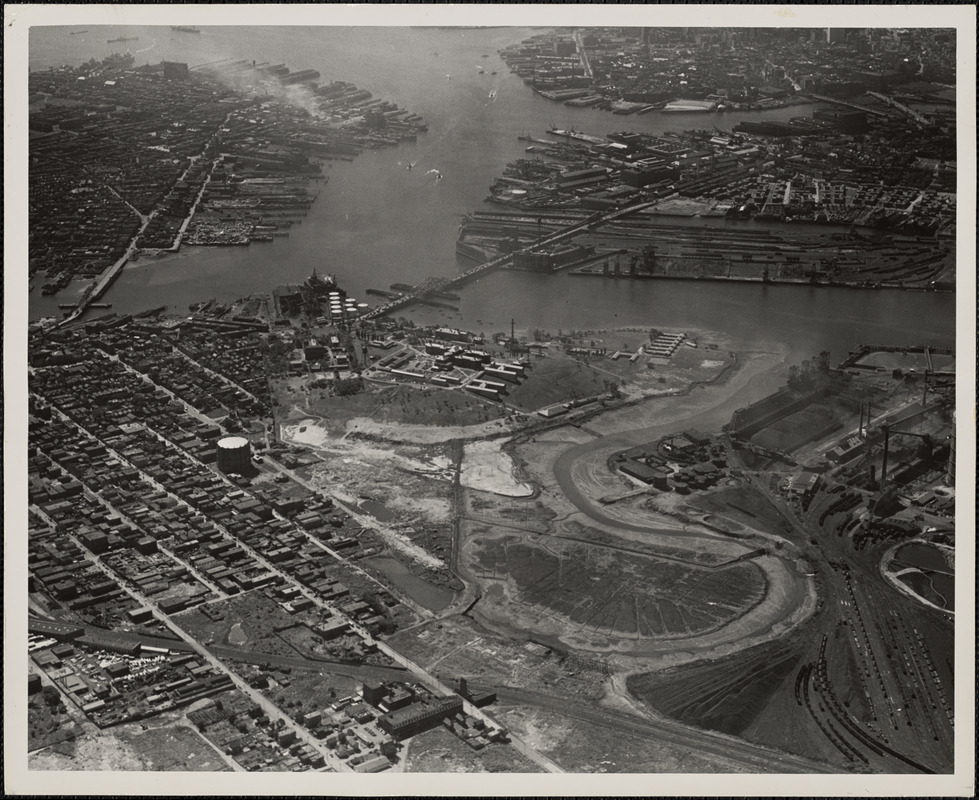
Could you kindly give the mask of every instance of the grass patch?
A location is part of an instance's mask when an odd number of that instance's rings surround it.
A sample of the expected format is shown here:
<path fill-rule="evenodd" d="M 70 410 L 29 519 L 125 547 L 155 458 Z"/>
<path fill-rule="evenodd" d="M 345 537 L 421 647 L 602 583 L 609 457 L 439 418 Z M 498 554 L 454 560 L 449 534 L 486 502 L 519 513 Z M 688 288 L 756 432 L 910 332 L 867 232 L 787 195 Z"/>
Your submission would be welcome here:
<path fill-rule="evenodd" d="M 562 356 L 535 359 L 527 372 L 528 378 L 519 385 L 512 385 L 507 396 L 507 403 L 526 411 L 532 411 L 543 407 L 565 402 L 578 398 L 591 397 L 608 391 L 607 382 L 615 378 L 581 362 Z"/>

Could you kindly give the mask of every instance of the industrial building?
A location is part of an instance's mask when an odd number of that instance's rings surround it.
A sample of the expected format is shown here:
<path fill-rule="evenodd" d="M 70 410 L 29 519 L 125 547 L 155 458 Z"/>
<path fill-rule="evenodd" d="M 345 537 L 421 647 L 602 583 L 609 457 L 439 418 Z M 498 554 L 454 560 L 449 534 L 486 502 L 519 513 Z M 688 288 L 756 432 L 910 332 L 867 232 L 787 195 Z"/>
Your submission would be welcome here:
<path fill-rule="evenodd" d="M 241 474 L 247 472 L 250 467 L 251 451 L 250 442 L 243 437 L 229 436 L 217 441 L 217 465 L 219 470 L 225 473 L 236 473 Z"/>
<path fill-rule="evenodd" d="M 463 699 L 458 696 L 444 698 L 426 705 L 414 704 L 391 711 L 378 718 L 379 727 L 396 739 L 403 739 L 426 731 L 440 724 L 442 720 L 453 716 L 463 710 Z"/>

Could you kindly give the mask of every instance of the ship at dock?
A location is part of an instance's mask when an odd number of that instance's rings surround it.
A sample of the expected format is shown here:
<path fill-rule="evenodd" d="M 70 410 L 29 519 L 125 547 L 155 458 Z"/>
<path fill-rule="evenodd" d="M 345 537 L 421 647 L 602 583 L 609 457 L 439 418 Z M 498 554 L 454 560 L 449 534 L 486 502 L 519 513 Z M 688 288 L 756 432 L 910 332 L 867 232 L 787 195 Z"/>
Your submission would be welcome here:
<path fill-rule="evenodd" d="M 552 128 L 547 130 L 548 134 L 584 142 L 591 144 L 607 144 L 608 140 L 602 138 L 589 135 L 570 129 L 565 130 L 563 129 Z"/>
<path fill-rule="evenodd" d="M 714 101 L 690 100 L 675 100 L 668 103 L 660 109 L 661 113 L 706 113 L 718 110 L 718 103 Z"/>

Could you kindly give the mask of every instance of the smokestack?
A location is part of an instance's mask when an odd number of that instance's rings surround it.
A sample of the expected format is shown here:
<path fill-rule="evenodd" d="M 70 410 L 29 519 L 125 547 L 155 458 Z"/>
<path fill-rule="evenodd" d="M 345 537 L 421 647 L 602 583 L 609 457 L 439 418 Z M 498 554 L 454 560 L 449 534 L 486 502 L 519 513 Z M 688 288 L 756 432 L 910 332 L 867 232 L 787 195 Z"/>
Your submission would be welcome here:
<path fill-rule="evenodd" d="M 858 435 L 862 438 L 864 433 L 863 429 L 864 415 L 863 417 L 864 409 L 862 402 L 860 405 L 860 419 L 858 431 Z"/>
<path fill-rule="evenodd" d="M 872 464 L 870 466 L 870 481 L 872 485 L 876 483 L 876 466 Z"/>

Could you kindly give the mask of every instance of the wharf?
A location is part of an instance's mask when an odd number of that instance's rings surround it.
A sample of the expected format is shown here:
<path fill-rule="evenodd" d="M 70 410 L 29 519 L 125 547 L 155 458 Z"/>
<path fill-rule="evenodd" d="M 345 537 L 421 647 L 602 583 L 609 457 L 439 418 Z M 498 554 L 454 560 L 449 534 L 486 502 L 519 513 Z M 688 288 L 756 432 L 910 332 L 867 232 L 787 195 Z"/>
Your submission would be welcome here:
<path fill-rule="evenodd" d="M 629 273 L 630 272 L 608 273 L 596 269 L 591 265 L 569 270 L 569 274 L 578 277 L 595 277 L 611 279 L 640 280 L 658 280 L 703 281 L 776 285 L 816 286 L 821 287 L 856 289 L 899 289 L 907 291 L 949 292 L 954 290 L 902 284 L 896 284 L 857 282 L 849 282 L 836 280 L 778 277 L 710 275 Z"/>

